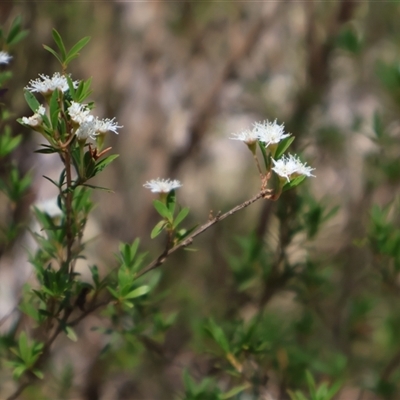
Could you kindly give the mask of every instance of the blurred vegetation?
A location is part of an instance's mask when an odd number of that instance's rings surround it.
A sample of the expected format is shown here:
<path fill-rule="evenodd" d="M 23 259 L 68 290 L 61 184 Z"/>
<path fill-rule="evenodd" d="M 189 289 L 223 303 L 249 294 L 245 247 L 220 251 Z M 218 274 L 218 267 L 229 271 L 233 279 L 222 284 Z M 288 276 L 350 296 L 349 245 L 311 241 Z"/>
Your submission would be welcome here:
<path fill-rule="evenodd" d="M 131 243 L 137 237 L 153 257 L 162 250 L 162 240 L 150 240 L 150 231 L 158 219 L 141 184 L 156 176 L 181 179 L 180 203 L 191 208 L 191 224 L 206 222 L 210 211 L 225 210 L 253 196 L 259 189 L 258 174 L 244 145 L 227 139 L 231 132 L 239 132 L 255 121 L 277 118 L 296 138 L 294 146 L 316 170 L 317 177 L 294 191 L 285 192 L 277 203 L 260 202 L 217 225 L 193 244 L 198 252 L 180 252 L 148 276 L 156 290 L 128 312 L 116 314 L 111 305 L 95 312 L 76 327 L 77 343 L 61 336 L 53 345 L 49 363 L 43 368 L 44 379 L 24 391 L 20 399 L 166 399 L 393 400 L 400 398 L 400 221 L 399 204 L 400 164 L 400 52 L 400 2 L 359 2 L 348 0 L 325 2 L 228 2 L 187 0 L 180 2 L 0 2 L 0 24 L 8 29 L 18 14 L 29 35 L 13 49 L 7 93 L 0 100 L 13 115 L 2 115 L 1 138 L 11 132 L 22 141 L 12 159 L 0 158 L 0 178 L 3 183 L 11 168 L 33 180 L 22 196 L 0 196 L 0 228 L 11 236 L 0 235 L 1 355 L 4 359 L 20 330 L 35 329 L 17 307 L 26 280 L 33 281 L 27 261 L 25 227 L 30 224 L 30 205 L 54 195 L 42 178 L 46 167 L 59 176 L 57 161 L 44 165 L 42 155 L 33 153 L 39 140 L 12 121 L 29 113 L 23 98 L 23 87 L 40 73 L 51 75 L 57 68 L 53 58 L 41 46 L 51 42 L 51 29 L 56 28 L 69 45 L 88 35 L 93 40 L 72 67 L 73 78 L 92 78 L 98 115 L 115 116 L 124 127 L 120 134 L 110 138 L 113 151 L 121 155 L 97 183 L 114 189 L 114 194 L 95 193 L 97 207 L 87 229 L 87 237 L 96 237 L 86 255 L 103 276 L 114 266 L 119 241 Z M 11 370 L 2 362 L 0 398 L 6 398 L 14 389 Z M 86 270 L 81 271 L 83 281 L 92 279 Z"/>

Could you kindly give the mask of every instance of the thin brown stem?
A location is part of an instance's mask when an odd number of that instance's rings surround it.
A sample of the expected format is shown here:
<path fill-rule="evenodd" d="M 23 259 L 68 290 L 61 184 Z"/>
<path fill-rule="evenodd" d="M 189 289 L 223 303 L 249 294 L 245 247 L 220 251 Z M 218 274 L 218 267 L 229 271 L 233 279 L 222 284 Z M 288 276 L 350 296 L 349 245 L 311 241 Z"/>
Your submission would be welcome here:
<path fill-rule="evenodd" d="M 162 253 L 158 258 L 154 260 L 149 264 L 139 273 L 137 277 L 143 276 L 143 275 L 156 268 L 163 264 L 170 255 L 180 249 L 186 247 L 192 243 L 195 237 L 201 234 L 207 230 L 216 223 L 221 221 L 228 217 L 245 208 L 262 198 L 266 198 L 267 194 L 268 196 L 270 192 L 269 188 L 264 190 L 260 191 L 257 195 L 252 198 L 233 208 L 227 212 L 223 214 L 218 214 L 213 218 L 206 223 L 201 226 L 195 231 L 187 238 L 178 244 L 167 251 Z"/>

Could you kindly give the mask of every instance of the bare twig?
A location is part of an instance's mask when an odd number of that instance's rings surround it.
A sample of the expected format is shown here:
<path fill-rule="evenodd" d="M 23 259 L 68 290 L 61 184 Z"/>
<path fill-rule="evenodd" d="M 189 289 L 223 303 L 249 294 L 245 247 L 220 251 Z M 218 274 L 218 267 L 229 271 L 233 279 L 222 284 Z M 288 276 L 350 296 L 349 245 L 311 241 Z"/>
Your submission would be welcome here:
<path fill-rule="evenodd" d="M 158 258 L 154 260 L 143 269 L 138 275 L 138 277 L 142 276 L 148 272 L 154 269 L 163 264 L 170 255 L 175 252 L 181 248 L 186 247 L 192 243 L 195 237 L 201 234 L 212 226 L 218 222 L 223 220 L 228 217 L 243 209 L 247 207 L 261 198 L 263 198 L 270 193 L 270 189 L 266 189 L 259 192 L 256 196 L 233 208 L 227 212 L 222 215 L 218 214 L 213 218 L 206 223 L 201 226 L 193 233 L 187 238 L 177 245 L 167 251 L 162 253 Z"/>

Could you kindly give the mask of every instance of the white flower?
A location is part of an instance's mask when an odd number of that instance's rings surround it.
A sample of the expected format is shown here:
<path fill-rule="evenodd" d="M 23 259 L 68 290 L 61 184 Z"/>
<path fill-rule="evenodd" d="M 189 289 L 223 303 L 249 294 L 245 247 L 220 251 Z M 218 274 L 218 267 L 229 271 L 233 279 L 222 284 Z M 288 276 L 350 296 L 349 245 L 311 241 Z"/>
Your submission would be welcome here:
<path fill-rule="evenodd" d="M 86 121 L 93 119 L 93 116 L 90 116 L 90 110 L 86 104 L 83 104 L 72 101 L 71 106 L 67 108 L 68 113 L 72 120 L 78 124 L 82 124 Z"/>
<path fill-rule="evenodd" d="M 52 218 L 54 218 L 62 216 L 62 212 L 58 205 L 58 201 L 57 197 L 53 197 L 39 202 L 33 205 L 38 209 L 38 210 L 49 215 Z"/>
<path fill-rule="evenodd" d="M 290 134 L 285 134 L 284 129 L 284 125 L 279 125 L 276 120 L 273 122 L 269 122 L 268 120 L 262 123 L 255 123 L 253 130 L 254 134 L 258 137 L 259 140 L 265 143 L 267 147 L 272 144 L 278 144 L 281 140 L 290 136 Z"/>
<path fill-rule="evenodd" d="M 169 193 L 169 192 L 182 186 L 182 184 L 178 180 L 162 179 L 157 178 L 156 180 L 152 180 L 147 182 L 143 185 L 144 187 L 149 189 L 154 193 L 158 192 L 161 193 Z"/>
<path fill-rule="evenodd" d="M 96 118 L 95 120 L 96 130 L 97 134 L 105 134 L 106 132 L 111 131 L 117 134 L 118 134 L 117 129 L 121 128 L 124 126 L 119 126 L 117 122 L 114 122 L 115 118 L 111 119 L 101 119 Z"/>
<path fill-rule="evenodd" d="M 304 175 L 308 177 L 316 177 L 311 172 L 316 169 L 306 165 L 306 163 L 302 163 L 299 158 L 290 154 L 289 155 L 289 160 L 290 160 L 295 164 L 297 165 L 297 169 L 295 173 L 297 175 Z"/>
<path fill-rule="evenodd" d="M 28 86 L 25 87 L 25 89 L 31 92 L 39 92 L 43 94 L 43 95 L 52 93 L 57 89 L 64 92 L 69 89 L 66 77 L 56 72 L 51 78 L 48 76 L 43 74 L 39 74 L 40 78 L 30 81 Z M 74 81 L 73 84 L 75 88 L 79 85 L 79 81 Z"/>
<path fill-rule="evenodd" d="M 233 133 L 234 137 L 230 137 L 230 139 L 235 140 L 243 141 L 244 142 L 248 145 L 251 145 L 257 142 L 258 138 L 258 136 L 257 132 L 253 129 L 254 130 L 246 130 L 240 133 Z"/>
<path fill-rule="evenodd" d="M 4 51 L 0 51 L 0 64 L 8 64 L 9 62 L 12 58 L 13 57 L 8 54 L 8 53 Z"/>
<path fill-rule="evenodd" d="M 79 141 L 85 141 L 89 138 L 95 140 L 96 132 L 96 124 L 94 118 L 91 116 L 88 117 L 92 117 L 83 122 L 82 123 L 76 131 L 75 133 Z"/>
<path fill-rule="evenodd" d="M 33 116 L 27 117 L 22 117 L 22 122 L 26 125 L 33 127 L 36 127 L 41 125 L 43 121 L 43 115 L 45 115 L 45 107 L 41 104 L 36 111 Z"/>
<path fill-rule="evenodd" d="M 284 156 L 278 160 L 272 159 L 274 166 L 272 169 L 280 176 L 286 178 L 289 183 L 292 177 L 292 176 L 303 175 L 310 177 L 315 175 L 310 174 L 314 169 L 301 162 L 298 157 L 291 155 L 287 156 Z"/>

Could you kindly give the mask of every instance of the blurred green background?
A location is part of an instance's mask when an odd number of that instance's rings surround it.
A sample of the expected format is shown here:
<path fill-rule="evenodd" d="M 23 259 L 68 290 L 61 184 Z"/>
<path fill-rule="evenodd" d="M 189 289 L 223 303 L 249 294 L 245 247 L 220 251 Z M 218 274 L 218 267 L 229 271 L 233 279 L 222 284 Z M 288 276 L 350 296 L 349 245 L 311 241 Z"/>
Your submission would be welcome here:
<path fill-rule="evenodd" d="M 23 88 L 40 73 L 51 75 L 60 68 L 42 44 L 52 45 L 51 28 L 57 28 L 68 47 L 87 35 L 92 39 L 70 70 L 74 79 L 92 78 L 94 114 L 106 119 L 115 116 L 122 128 L 119 135 L 109 134 L 108 143 L 120 157 L 93 183 L 111 188 L 115 193 L 94 192 L 97 205 L 85 234 L 94 239 L 87 252 L 88 263 L 96 263 L 104 275 L 114 264 L 119 241 L 131 242 L 138 236 L 151 261 L 162 250 L 163 240 L 150 241 L 150 232 L 158 218 L 150 202 L 155 197 L 141 185 L 156 177 L 178 179 L 184 184 L 177 194 L 180 203 L 191 208 L 190 223 L 205 223 L 211 210 L 223 212 L 257 193 L 261 183 L 250 152 L 240 142 L 228 140 L 230 134 L 249 128 L 256 121 L 278 119 L 296 138 L 292 148 L 314 167 L 317 178 L 309 179 L 295 192 L 288 192 L 276 203 L 261 201 L 215 226 L 193 243 L 197 251 L 175 254 L 151 278 L 160 280 L 156 296 L 139 313 L 143 321 L 154 319 L 138 334 L 93 331 L 92 327 L 113 328 L 105 313 L 93 314 L 77 328 L 78 343 L 61 338 L 54 344 L 54 353 L 44 383 L 23 393 L 23 399 L 184 399 L 182 377 L 185 367 L 197 382 L 208 375 L 229 389 L 229 379 L 220 377 L 204 331 L 204 321 L 211 317 L 222 325 L 233 344 L 239 324 L 245 324 L 257 314 L 261 319 L 258 336 L 266 343 L 260 359 L 247 358 L 243 363 L 257 375 L 259 391 L 239 395 L 238 399 L 290 399 L 287 390 L 303 389 L 305 369 L 311 370 L 318 382 L 341 380 L 344 384 L 336 399 L 347 400 L 400 399 L 400 246 L 398 193 L 400 180 L 399 144 L 400 74 L 400 5 L 398 1 L 285 1 L 267 2 L 186 0 L 177 2 L 161 1 L 127 2 L 30 1 L 0 2 L 0 22 L 5 27 L 19 14 L 30 33 L 13 54 L 11 66 L 14 76 L 4 101 L 17 117 L 31 115 L 23 97 Z M 61 167 L 58 158 L 32 153 L 42 141 L 38 135 L 24 130 L 24 144 L 15 156 L 22 171 L 32 170 L 34 184 L 13 218 L 29 222 L 29 207 L 57 194 L 42 174 L 58 177 Z M 5 316 L 17 301 L 23 282 L 32 279 L 24 250 L 29 240 L 23 237 L 1 251 L 0 274 L 3 283 L 0 312 Z M 0 378 L 0 397 L 13 386 L 6 371 Z M 10 218 L 0 196 L 0 222 Z M 79 269 L 83 280 L 91 278 L 84 261 Z M 139 322 L 126 317 L 126 332 Z M 20 134 L 23 128 L 15 122 L 13 131 Z"/>

